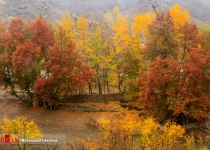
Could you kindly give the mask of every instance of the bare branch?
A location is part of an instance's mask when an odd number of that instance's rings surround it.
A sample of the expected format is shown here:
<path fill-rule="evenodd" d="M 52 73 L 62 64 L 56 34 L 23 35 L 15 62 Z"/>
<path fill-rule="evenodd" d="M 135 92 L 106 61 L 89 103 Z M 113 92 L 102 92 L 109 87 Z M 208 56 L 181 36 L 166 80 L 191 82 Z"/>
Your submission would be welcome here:
<path fill-rule="evenodd" d="M 156 1 L 155 1 L 154 3 L 153 4 L 152 0 L 148 0 L 150 1 L 151 8 L 152 7 L 155 12 L 159 22 L 159 29 L 161 27 L 161 23 L 163 18 L 163 16 L 161 17 L 157 10 L 158 5 Z M 156 6 L 155 3 L 156 2 Z"/>

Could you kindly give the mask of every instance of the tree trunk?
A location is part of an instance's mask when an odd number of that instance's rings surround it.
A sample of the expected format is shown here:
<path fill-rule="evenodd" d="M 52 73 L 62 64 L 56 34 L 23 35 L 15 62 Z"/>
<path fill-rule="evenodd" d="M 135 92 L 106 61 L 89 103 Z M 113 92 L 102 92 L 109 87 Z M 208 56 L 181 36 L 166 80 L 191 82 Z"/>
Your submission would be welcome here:
<path fill-rule="evenodd" d="M 101 84 L 100 83 L 99 70 L 98 65 L 96 71 L 97 69 L 97 73 L 98 77 L 97 78 L 98 82 L 98 86 L 99 94 L 102 94 Z"/>
<path fill-rule="evenodd" d="M 90 82 L 89 85 L 89 95 L 92 95 L 92 86 Z"/>

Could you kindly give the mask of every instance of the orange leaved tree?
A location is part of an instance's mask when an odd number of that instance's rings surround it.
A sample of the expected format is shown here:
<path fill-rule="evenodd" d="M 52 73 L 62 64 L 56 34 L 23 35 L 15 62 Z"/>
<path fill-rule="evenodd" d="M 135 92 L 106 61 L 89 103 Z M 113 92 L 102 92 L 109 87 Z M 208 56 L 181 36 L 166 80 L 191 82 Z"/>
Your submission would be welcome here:
<path fill-rule="evenodd" d="M 48 51 L 46 58 L 46 62 L 44 63 L 45 69 L 42 73 L 42 76 L 38 77 L 36 81 L 35 82 L 34 87 L 35 91 L 37 94 L 35 98 L 38 100 L 42 99 L 44 102 L 48 102 L 51 106 L 53 104 L 55 100 L 61 100 L 64 98 L 68 97 L 70 95 L 74 94 L 74 92 L 80 91 L 86 87 L 91 81 L 92 80 L 93 72 L 89 70 L 87 66 L 83 63 L 82 58 L 79 54 L 79 53 L 75 51 L 75 44 L 71 41 L 67 44 L 66 49 L 61 50 L 59 46 L 56 46 Z"/>

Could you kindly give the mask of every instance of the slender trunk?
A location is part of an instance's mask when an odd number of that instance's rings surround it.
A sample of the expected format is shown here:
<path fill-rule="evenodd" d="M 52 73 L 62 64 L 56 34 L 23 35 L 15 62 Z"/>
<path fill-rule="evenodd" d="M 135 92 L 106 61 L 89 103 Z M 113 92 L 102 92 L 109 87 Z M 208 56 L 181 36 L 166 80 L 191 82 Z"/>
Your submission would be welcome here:
<path fill-rule="evenodd" d="M 98 78 L 98 82 L 99 94 L 102 94 L 101 86 L 99 76 Z"/>
<path fill-rule="evenodd" d="M 101 84 L 100 83 L 99 70 L 98 65 L 96 71 L 97 69 L 97 73 L 98 77 L 97 78 L 98 82 L 98 86 L 99 94 L 102 94 Z"/>
<path fill-rule="evenodd" d="M 107 94 L 110 94 L 109 85 L 108 81 L 106 82 L 107 90 Z"/>
<path fill-rule="evenodd" d="M 108 80 L 108 71 L 106 69 L 106 84 L 107 90 L 107 94 L 110 94 L 109 85 L 107 78 Z"/>
<path fill-rule="evenodd" d="M 90 82 L 89 85 L 89 95 L 92 95 L 92 86 Z"/>
<path fill-rule="evenodd" d="M 118 84 L 118 88 L 120 93 L 122 92 L 121 88 L 122 82 L 122 80 L 120 80 Z"/>
<path fill-rule="evenodd" d="M 186 53 L 185 47 L 184 46 L 183 53 L 181 60 L 182 65 L 184 62 L 185 57 Z"/>
<path fill-rule="evenodd" d="M 104 94 L 106 94 L 106 89 L 105 91 L 106 85 L 106 76 L 104 68 L 103 69 L 103 81 L 104 79 L 103 84 Z"/>

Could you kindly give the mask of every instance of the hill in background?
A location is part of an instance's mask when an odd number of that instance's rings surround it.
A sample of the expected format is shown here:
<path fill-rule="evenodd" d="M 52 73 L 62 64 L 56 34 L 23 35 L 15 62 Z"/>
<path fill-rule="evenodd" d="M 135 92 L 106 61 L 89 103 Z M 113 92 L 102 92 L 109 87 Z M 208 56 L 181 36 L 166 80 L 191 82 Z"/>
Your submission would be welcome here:
<path fill-rule="evenodd" d="M 85 13 L 89 19 L 99 21 L 103 18 L 104 13 L 112 11 L 115 6 L 119 7 L 122 15 L 126 13 L 131 17 L 132 17 L 139 13 L 145 13 L 143 12 L 153 11 L 150 5 L 149 0 L 0 0 L 0 19 L 5 22 L 8 22 L 12 18 L 17 17 L 21 17 L 25 20 L 34 19 L 41 14 L 50 21 L 54 22 L 58 22 L 65 14 L 69 12 L 74 15 L 78 16 Z M 166 0 L 156 0 L 157 7 L 164 11 L 165 11 L 171 8 L 176 3 L 180 4 L 184 9 L 188 9 L 190 11 L 193 21 L 199 24 L 206 22 L 210 22 L 210 1 L 208 0 Z"/>

